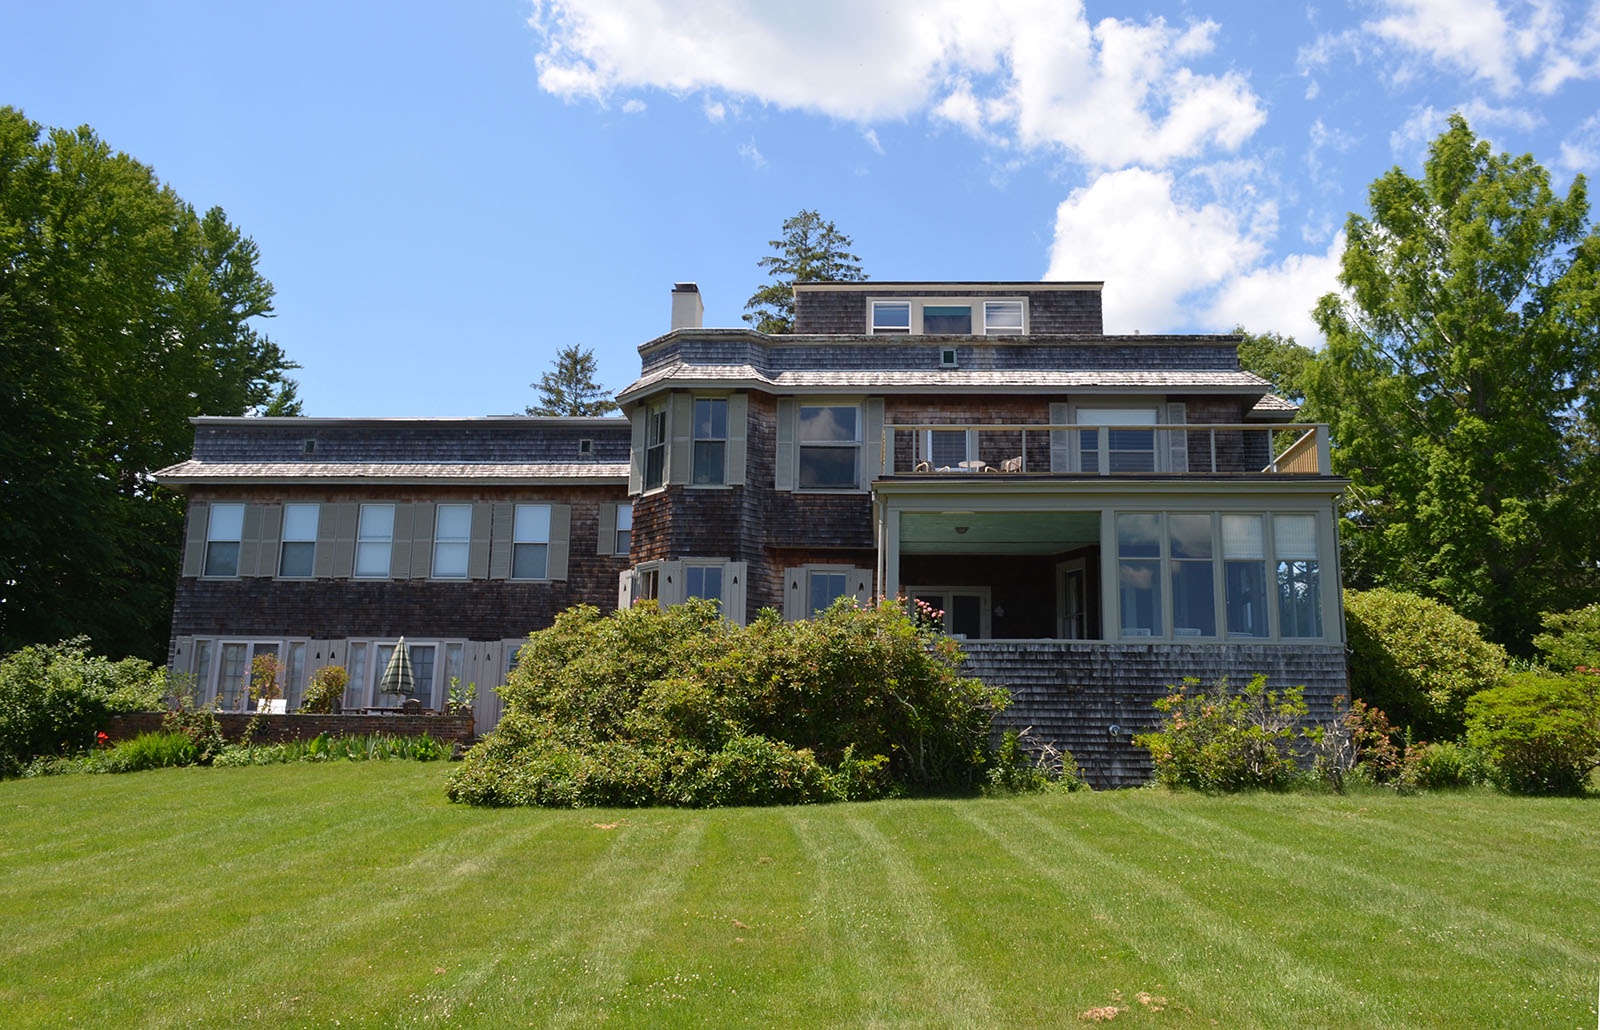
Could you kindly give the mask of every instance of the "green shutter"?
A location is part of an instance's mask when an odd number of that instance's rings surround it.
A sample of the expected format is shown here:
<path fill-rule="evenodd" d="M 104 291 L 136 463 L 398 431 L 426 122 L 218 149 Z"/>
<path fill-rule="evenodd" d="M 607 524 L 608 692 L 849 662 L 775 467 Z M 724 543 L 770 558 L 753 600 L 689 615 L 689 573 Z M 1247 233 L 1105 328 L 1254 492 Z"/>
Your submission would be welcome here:
<path fill-rule="evenodd" d="M 861 484 L 863 489 L 868 488 L 873 480 L 883 474 L 883 465 L 884 399 L 875 397 L 867 399 L 864 405 L 864 435 L 863 445 L 864 457 Z"/>
<path fill-rule="evenodd" d="M 419 503 L 414 505 L 412 544 L 410 570 L 410 578 L 429 578 L 432 574 L 432 536 L 435 524 L 435 505 L 431 503 Z"/>
<path fill-rule="evenodd" d="M 279 504 L 262 508 L 259 537 L 260 541 L 256 575 L 261 576 L 276 576 L 278 572 L 279 543 L 283 516 L 283 506 Z"/>
<path fill-rule="evenodd" d="M 1071 458 L 1071 432 L 1067 430 L 1053 430 L 1049 432 L 1050 444 L 1050 471 L 1054 473 L 1064 473 L 1072 470 L 1074 464 Z M 1064 425 L 1070 421 L 1070 408 L 1066 402 L 1055 402 L 1049 404 L 1049 419 L 1051 425 Z"/>
<path fill-rule="evenodd" d="M 1166 430 L 1164 434 L 1167 438 L 1167 471 L 1173 473 L 1184 473 L 1188 471 L 1187 432 Z M 1182 425 L 1186 423 L 1186 404 L 1182 402 L 1168 402 L 1166 406 L 1166 422 L 1172 425 Z"/>
<path fill-rule="evenodd" d="M 603 503 L 598 506 L 597 555 L 608 556 L 614 554 L 616 547 L 616 537 L 617 505 L 613 503 Z"/>
<path fill-rule="evenodd" d="M 493 504 L 493 512 L 488 574 L 490 579 L 504 580 L 509 578 L 512 565 L 512 546 L 515 504 L 507 502 Z"/>
<path fill-rule="evenodd" d="M 468 576 L 472 579 L 483 579 L 487 577 L 489 569 L 492 513 L 493 506 L 486 502 L 473 503 L 468 569 Z"/>
<path fill-rule="evenodd" d="M 645 445 L 645 427 L 649 412 L 648 406 L 641 404 L 635 408 L 631 415 L 631 429 L 632 435 L 630 456 L 629 489 L 630 496 L 638 496 L 642 491 L 643 472 Z"/>
<path fill-rule="evenodd" d="M 197 577 L 203 574 L 206 534 L 209 510 L 208 505 L 203 502 L 193 501 L 188 506 L 186 536 L 183 560 L 182 576 Z"/>
<path fill-rule="evenodd" d="M 353 572 L 354 548 L 360 507 L 355 503 L 326 504 L 319 513 L 318 538 L 315 573 L 318 578 L 350 578 Z"/>
<path fill-rule="evenodd" d="M 571 509 L 569 505 L 552 504 L 550 508 L 550 538 L 548 548 L 548 564 L 547 577 L 552 580 L 566 580 L 568 576 L 568 562 L 570 547 Z"/>
<path fill-rule="evenodd" d="M 391 558 L 389 579 L 402 579 L 409 578 L 410 568 L 411 544 L 413 531 L 413 505 L 404 503 L 395 503 L 394 508 L 393 531 L 391 539 Z"/>
<path fill-rule="evenodd" d="M 791 398 L 782 398 L 777 401 L 776 450 L 774 469 L 774 489 L 784 491 L 793 491 L 796 482 L 798 402 Z"/>
<path fill-rule="evenodd" d="M 241 577 L 257 575 L 257 569 L 263 509 L 261 505 L 246 504 L 244 511 L 238 561 L 237 575 Z"/>
<path fill-rule="evenodd" d="M 693 399 L 689 393 L 673 393 L 669 399 L 668 428 L 670 442 L 665 482 L 677 484 L 687 484 L 692 478 L 692 461 Z"/>
<path fill-rule="evenodd" d="M 746 480 L 748 420 L 748 396 L 742 393 L 729 396 L 727 408 L 728 433 L 726 482 L 730 485 L 744 485 Z"/>

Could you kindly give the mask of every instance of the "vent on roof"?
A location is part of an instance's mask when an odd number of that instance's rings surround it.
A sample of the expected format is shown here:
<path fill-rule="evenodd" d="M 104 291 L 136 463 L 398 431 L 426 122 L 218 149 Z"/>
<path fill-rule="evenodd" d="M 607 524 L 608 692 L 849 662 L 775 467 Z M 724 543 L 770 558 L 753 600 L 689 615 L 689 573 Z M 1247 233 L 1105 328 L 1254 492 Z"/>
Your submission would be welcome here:
<path fill-rule="evenodd" d="M 578 442 L 578 454 L 580 458 L 593 458 L 593 440 L 589 438 L 580 438 Z"/>
<path fill-rule="evenodd" d="M 307 456 L 314 455 L 316 448 L 316 439 L 303 439 L 302 451 L 303 455 Z"/>
<path fill-rule="evenodd" d="M 940 355 L 940 366 L 946 368 L 953 368 L 958 367 L 957 349 L 953 347 L 941 348 Z"/>

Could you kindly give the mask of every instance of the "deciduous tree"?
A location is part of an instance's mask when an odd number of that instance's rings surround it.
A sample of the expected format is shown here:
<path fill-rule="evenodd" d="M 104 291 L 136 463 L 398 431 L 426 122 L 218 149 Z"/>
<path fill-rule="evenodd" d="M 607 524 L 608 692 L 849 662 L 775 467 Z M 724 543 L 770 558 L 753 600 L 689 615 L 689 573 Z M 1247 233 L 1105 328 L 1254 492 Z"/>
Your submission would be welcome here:
<path fill-rule="evenodd" d="M 538 391 L 538 403 L 525 409 L 527 414 L 542 416 L 600 416 L 614 410 L 616 406 L 607 389 L 595 382 L 596 362 L 592 349 L 584 349 L 575 344 L 561 349 L 552 363 L 552 369 L 544 373 L 534 386 Z"/>
<path fill-rule="evenodd" d="M 1352 477 L 1352 512 L 1345 532 L 1355 585 L 1381 584 L 1437 596 L 1484 627 L 1492 639 L 1525 653 L 1542 610 L 1565 609 L 1597 595 L 1596 463 L 1589 436 L 1600 394 L 1600 238 L 1589 225 L 1585 182 L 1580 175 L 1562 198 L 1533 157 L 1495 154 L 1457 114 L 1429 149 L 1421 179 L 1392 168 L 1369 188 L 1370 216 L 1350 216 L 1340 278 L 1346 292 L 1322 297 L 1315 314 L 1328 346 L 1305 379 L 1306 396 L 1334 431 L 1336 470 Z"/>
<path fill-rule="evenodd" d="M 755 292 L 747 302 L 743 319 L 761 332 L 779 334 L 793 332 L 794 304 L 793 285 L 798 282 L 829 281 L 859 281 L 868 278 L 859 266 L 860 259 L 850 251 L 852 240 L 814 210 L 803 210 L 782 222 L 782 238 L 768 241 L 775 252 L 758 260 L 758 265 L 767 271 L 772 281 Z"/>
<path fill-rule="evenodd" d="M 191 415 L 297 414 L 290 360 L 253 323 L 272 312 L 273 287 L 257 270 L 258 248 L 215 208 L 200 216 L 146 166 L 106 145 L 90 128 L 44 130 L 15 109 L 0 106 L 0 650 L 87 633 L 99 652 L 164 658 L 182 517 L 180 499 L 153 486 L 150 472 L 183 459 L 192 447 Z"/>

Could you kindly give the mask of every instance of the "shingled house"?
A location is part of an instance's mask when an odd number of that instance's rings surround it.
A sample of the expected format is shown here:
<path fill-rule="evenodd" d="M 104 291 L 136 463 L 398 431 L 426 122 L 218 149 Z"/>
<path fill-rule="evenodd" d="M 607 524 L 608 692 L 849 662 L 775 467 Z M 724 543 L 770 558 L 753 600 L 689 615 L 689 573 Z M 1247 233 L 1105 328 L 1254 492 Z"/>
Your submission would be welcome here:
<path fill-rule="evenodd" d="M 1185 675 L 1303 685 L 1321 713 L 1346 686 L 1334 509 L 1344 482 L 1330 474 L 1326 427 L 1288 423 L 1295 409 L 1237 363 L 1235 336 L 1103 335 L 1099 283 L 850 283 L 798 284 L 793 335 L 704 327 L 698 288 L 674 287 L 670 332 L 641 345 L 642 376 L 618 394 L 622 419 L 197 419 L 194 458 L 157 476 L 190 495 L 187 544 L 174 619 L 172 664 L 231 705 L 254 652 L 273 650 L 289 664 L 292 692 L 317 664 L 345 663 L 353 675 L 347 705 L 373 705 L 373 680 L 402 632 L 418 666 L 423 702 L 438 706 L 451 679 L 499 684 L 520 640 L 568 605 L 712 597 L 739 623 L 766 607 L 800 619 L 842 595 L 920 597 L 944 613 L 947 630 L 963 638 L 970 672 L 1010 688 L 1016 701 L 1005 719 L 1068 747 L 1100 784 L 1142 780 L 1147 767 L 1128 737 L 1153 720 L 1150 702 Z M 481 690 L 479 728 L 498 719 L 498 699 Z"/>

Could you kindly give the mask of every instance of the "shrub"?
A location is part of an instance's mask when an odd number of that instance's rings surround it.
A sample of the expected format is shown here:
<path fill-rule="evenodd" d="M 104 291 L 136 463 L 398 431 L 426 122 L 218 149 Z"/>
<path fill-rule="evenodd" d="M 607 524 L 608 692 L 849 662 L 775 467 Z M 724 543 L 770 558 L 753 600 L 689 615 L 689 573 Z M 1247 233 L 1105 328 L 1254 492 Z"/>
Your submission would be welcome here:
<path fill-rule="evenodd" d="M 1068 792 L 1091 789 L 1071 753 L 1059 749 L 1048 743 L 1032 738 L 1028 730 L 1020 731 L 1005 730 L 998 747 L 991 756 L 983 792 L 990 796 L 1028 793 L 1056 789 Z"/>
<path fill-rule="evenodd" d="M 299 710 L 304 713 L 323 714 L 333 713 L 338 707 L 349 680 L 349 673 L 344 666 L 328 665 L 316 670 L 308 680 Z"/>
<path fill-rule="evenodd" d="M 1492 765 L 1487 757 L 1476 748 L 1450 741 L 1441 741 L 1433 743 L 1421 742 L 1413 744 L 1406 749 L 1398 783 L 1401 789 L 1419 789 L 1428 790 L 1462 788 L 1488 784 L 1492 777 Z"/>
<path fill-rule="evenodd" d="M 34 756 L 68 753 L 90 747 L 96 731 L 110 714 L 122 711 L 160 709 L 166 683 L 164 674 L 142 659 L 111 660 L 87 653 L 87 640 L 82 637 L 52 645 L 32 645 L 0 658 L 0 776 L 17 775 Z"/>
<path fill-rule="evenodd" d="M 1453 739 L 1461 734 L 1467 698 L 1497 683 L 1506 672 L 1507 657 L 1502 647 L 1482 640 L 1478 626 L 1440 603 L 1413 594 L 1379 589 L 1365 592 L 1346 591 L 1345 600 L 1350 656 L 1350 684 L 1353 698 L 1385 712 L 1395 727 L 1409 728 L 1414 738 L 1426 740 Z"/>
<path fill-rule="evenodd" d="M 192 740 L 183 732 L 143 733 L 131 739 L 120 742 L 109 750 L 96 753 L 89 765 L 90 771 L 109 773 L 127 773 L 152 769 L 195 765 L 198 761 L 198 751 Z"/>
<path fill-rule="evenodd" d="M 214 711 L 208 708 L 196 707 L 192 699 L 186 696 L 180 696 L 175 707 L 169 710 L 162 718 L 162 732 L 170 734 L 181 734 L 194 746 L 196 764 L 210 764 L 227 744 L 221 725 Z"/>
<path fill-rule="evenodd" d="M 454 800 L 485 804 L 590 805 L 684 805 L 765 804 L 884 796 L 905 791 L 973 787 L 986 760 L 988 724 L 1007 696 L 957 672 L 961 656 L 953 641 L 913 621 L 897 603 L 859 609 L 847 598 L 814 619 L 788 624 L 766 611 L 748 629 L 732 625 L 710 603 L 692 602 L 662 610 L 647 602 L 604 617 L 587 605 L 561 613 L 550 628 L 531 635 L 505 688 L 506 713 L 497 729 L 469 752 L 462 768 L 453 773 L 447 793 Z"/>
<path fill-rule="evenodd" d="M 1534 645 L 1548 656 L 1551 665 L 1561 671 L 1590 670 L 1600 668 L 1600 602 L 1563 613 L 1545 613 L 1541 619 L 1546 632 L 1536 635 L 1533 640 Z"/>
<path fill-rule="evenodd" d="M 1478 693 L 1468 704 L 1467 742 L 1492 760 L 1498 785 L 1515 793 L 1576 795 L 1584 792 L 1590 773 L 1600 765 L 1600 676 L 1586 675 L 1563 677 L 1521 673 L 1509 676 L 1503 685 Z"/>
<path fill-rule="evenodd" d="M 1233 791 L 1255 788 L 1275 788 L 1287 785 L 1299 773 L 1293 745 L 1303 735 L 1297 725 L 1308 713 L 1301 686 L 1278 691 L 1268 689 L 1265 675 L 1256 675 L 1244 691 L 1232 692 L 1225 678 L 1204 689 L 1197 678 L 1187 678 L 1154 706 L 1165 716 L 1159 730 L 1134 736 L 1134 743 L 1150 752 L 1157 782 L 1165 786 L 1210 791 Z"/>

